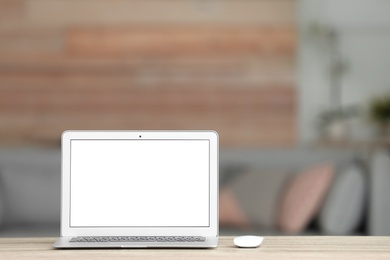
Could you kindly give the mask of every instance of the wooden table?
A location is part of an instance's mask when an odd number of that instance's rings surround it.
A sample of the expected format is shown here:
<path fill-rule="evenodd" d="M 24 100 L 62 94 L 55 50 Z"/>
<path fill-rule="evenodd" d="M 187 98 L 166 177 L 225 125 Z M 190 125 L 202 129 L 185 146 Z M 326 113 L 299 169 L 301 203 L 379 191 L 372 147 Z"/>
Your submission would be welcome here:
<path fill-rule="evenodd" d="M 52 243 L 57 239 L 53 238 L 0 238 L 0 259 L 101 259 L 141 259 L 145 260 L 152 259 L 227 259 L 259 259 L 263 260 L 272 259 L 342 259 L 363 259 L 367 260 L 376 259 L 390 259 L 390 237 L 282 237 L 278 237 L 265 237 L 263 243 L 259 248 L 251 249 L 240 249 L 233 246 L 232 237 L 224 237 L 220 238 L 219 248 L 213 249 L 129 249 L 69 250 L 71 249 L 62 250 L 52 249 Z"/>

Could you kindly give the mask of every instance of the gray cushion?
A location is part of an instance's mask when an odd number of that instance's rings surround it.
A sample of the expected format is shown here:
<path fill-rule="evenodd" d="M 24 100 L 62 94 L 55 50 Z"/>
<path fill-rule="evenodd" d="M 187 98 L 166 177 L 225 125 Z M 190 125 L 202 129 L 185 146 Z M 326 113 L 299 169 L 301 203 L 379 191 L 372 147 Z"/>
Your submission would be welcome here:
<path fill-rule="evenodd" d="M 1 176 L 1 169 L 0 172 L 0 227 L 3 223 L 4 217 L 4 199 L 5 201 L 4 194 L 4 187 L 3 182 Z"/>
<path fill-rule="evenodd" d="M 6 155 L 0 152 L 1 158 L 1 179 L 4 188 L 3 193 L 5 200 L 5 210 L 4 221 L 8 224 L 19 224 L 54 223 L 59 222 L 60 216 L 60 181 L 61 177 L 60 164 L 60 154 L 59 150 L 50 150 L 30 149 L 32 150 L 9 151 Z"/>
<path fill-rule="evenodd" d="M 276 223 L 280 197 L 284 186 L 287 181 L 294 172 L 288 171 L 277 171 L 263 170 L 257 169 L 259 170 L 251 170 L 237 177 L 235 181 L 229 184 L 233 191 L 240 206 L 246 214 L 254 226 L 265 228 L 276 228 Z"/>
<path fill-rule="evenodd" d="M 367 185 L 366 174 L 363 167 L 357 162 L 353 162 L 337 172 L 331 187 L 324 202 L 318 218 L 320 227 L 324 234 L 335 235 L 346 235 L 352 233 L 358 227 L 362 220 L 367 196 Z"/>
<path fill-rule="evenodd" d="M 390 235 L 390 155 L 388 150 L 378 150 L 373 154 L 370 167 L 371 184 L 371 188 L 369 216 L 369 222 L 368 227 L 370 235 Z"/>

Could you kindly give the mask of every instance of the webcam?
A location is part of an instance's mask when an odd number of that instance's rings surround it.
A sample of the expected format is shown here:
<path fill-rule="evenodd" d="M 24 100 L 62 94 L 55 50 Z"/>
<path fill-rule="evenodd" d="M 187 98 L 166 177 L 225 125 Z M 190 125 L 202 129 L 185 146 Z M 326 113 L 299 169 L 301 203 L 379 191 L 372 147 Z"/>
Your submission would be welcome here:
<path fill-rule="evenodd" d="M 141 136 L 143 135 L 139 135 L 139 138 L 143 137 Z"/>

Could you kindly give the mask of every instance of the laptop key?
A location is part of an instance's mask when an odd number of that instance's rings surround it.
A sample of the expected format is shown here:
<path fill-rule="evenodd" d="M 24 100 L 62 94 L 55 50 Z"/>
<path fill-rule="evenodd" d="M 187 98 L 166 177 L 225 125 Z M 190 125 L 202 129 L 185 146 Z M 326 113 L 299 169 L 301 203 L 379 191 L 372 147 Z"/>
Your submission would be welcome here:
<path fill-rule="evenodd" d="M 121 236 L 119 237 L 111 236 L 109 237 L 75 237 L 70 240 L 70 242 L 88 243 L 105 242 L 119 243 L 122 242 L 203 242 L 207 239 L 204 237 L 197 236 L 195 237 L 173 237 L 175 236 L 167 237 L 160 236 L 154 237 L 127 237 Z"/>

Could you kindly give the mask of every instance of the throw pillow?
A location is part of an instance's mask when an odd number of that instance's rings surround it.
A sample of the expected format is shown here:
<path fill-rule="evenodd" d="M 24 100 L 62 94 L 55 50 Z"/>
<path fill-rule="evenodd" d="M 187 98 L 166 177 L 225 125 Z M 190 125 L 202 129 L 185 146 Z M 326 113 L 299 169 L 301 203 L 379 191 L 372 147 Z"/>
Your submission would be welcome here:
<path fill-rule="evenodd" d="M 323 233 L 331 235 L 350 235 L 359 225 L 363 217 L 363 213 L 367 197 L 367 184 L 366 175 L 361 164 L 356 161 L 340 170 L 335 177 L 330 189 L 327 195 L 317 220 Z"/>
<path fill-rule="evenodd" d="M 284 232 L 296 234 L 303 231 L 318 211 L 325 196 L 329 188 L 334 175 L 334 166 L 330 163 L 312 167 L 305 170 L 301 173 L 292 178 L 282 196 L 280 203 L 279 215 L 277 220 L 279 228 Z"/>

